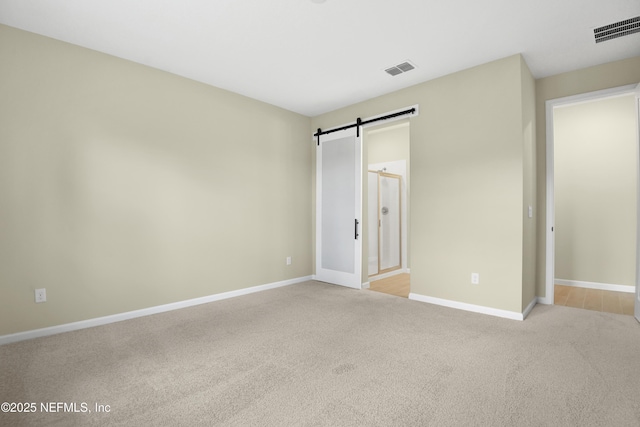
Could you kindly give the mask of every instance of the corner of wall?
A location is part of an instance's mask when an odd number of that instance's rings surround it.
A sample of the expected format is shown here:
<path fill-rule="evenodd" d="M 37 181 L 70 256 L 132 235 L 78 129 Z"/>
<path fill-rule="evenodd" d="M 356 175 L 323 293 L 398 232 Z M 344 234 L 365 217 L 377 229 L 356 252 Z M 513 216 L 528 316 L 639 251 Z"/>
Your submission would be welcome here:
<path fill-rule="evenodd" d="M 529 307 L 531 300 L 535 298 L 536 292 L 537 239 L 537 218 L 540 213 L 537 208 L 536 173 L 536 144 L 535 85 L 535 81 L 523 56 L 520 54 L 522 115 L 523 159 L 523 232 L 522 309 Z"/>

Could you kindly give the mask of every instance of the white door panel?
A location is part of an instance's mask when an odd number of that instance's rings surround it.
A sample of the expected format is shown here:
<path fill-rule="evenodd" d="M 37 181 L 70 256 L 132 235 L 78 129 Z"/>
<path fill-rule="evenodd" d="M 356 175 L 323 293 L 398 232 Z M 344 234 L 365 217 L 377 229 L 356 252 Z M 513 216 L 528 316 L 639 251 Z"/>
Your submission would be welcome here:
<path fill-rule="evenodd" d="M 356 128 L 320 135 L 320 143 L 317 147 L 316 212 L 316 280 L 361 289 L 361 261 L 362 257 L 361 238 L 361 210 L 362 206 L 361 165 L 362 159 L 361 138 L 356 135 Z"/>

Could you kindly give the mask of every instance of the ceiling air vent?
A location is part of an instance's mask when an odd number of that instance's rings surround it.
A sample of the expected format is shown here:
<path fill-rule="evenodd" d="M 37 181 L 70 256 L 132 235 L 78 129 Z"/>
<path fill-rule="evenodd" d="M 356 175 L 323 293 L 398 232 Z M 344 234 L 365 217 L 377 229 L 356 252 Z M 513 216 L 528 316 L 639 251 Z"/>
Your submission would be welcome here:
<path fill-rule="evenodd" d="M 625 20 L 597 28 L 594 29 L 595 42 L 598 43 L 617 38 L 640 32 L 640 16 Z"/>
<path fill-rule="evenodd" d="M 395 76 L 403 73 L 403 71 L 397 67 L 395 66 L 385 70 L 386 72 L 392 76 Z"/>
<path fill-rule="evenodd" d="M 385 70 L 389 75 L 394 76 L 407 72 L 417 67 L 408 61 L 406 61 L 402 63 L 386 69 Z"/>

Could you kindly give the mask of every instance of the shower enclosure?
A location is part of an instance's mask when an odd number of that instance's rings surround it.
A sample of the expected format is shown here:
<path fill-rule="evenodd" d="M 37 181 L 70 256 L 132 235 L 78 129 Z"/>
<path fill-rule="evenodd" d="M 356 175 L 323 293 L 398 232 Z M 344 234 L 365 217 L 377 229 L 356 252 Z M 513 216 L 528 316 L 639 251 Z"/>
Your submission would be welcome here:
<path fill-rule="evenodd" d="M 369 171 L 368 176 L 369 216 L 369 228 L 368 232 L 369 238 L 369 251 L 368 268 L 369 276 L 385 273 L 402 268 L 401 237 L 401 202 L 402 176 L 384 172 L 386 168 L 378 171 Z"/>

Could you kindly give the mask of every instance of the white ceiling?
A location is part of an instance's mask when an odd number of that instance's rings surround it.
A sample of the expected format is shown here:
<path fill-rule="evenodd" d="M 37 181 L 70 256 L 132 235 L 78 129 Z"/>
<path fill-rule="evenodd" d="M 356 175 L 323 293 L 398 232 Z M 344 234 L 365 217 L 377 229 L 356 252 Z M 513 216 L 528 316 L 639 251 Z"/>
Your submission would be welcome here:
<path fill-rule="evenodd" d="M 533 74 L 537 78 L 640 55 L 640 33 L 595 45 L 593 28 L 640 15 L 640 0 L 328 0 L 321 4 L 307 0 L 0 0 L 0 23 L 110 54 L 238 93 L 309 116 L 313 116 L 460 70 L 518 53 L 522 53 Z M 410 59 L 418 68 L 392 78 L 384 69 Z"/>

